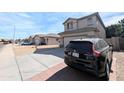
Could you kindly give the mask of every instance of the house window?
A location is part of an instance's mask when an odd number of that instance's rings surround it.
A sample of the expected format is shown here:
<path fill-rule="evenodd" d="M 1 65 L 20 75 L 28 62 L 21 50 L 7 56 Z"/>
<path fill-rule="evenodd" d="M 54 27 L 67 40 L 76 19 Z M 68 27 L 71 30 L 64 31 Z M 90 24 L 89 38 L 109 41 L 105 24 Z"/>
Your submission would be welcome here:
<path fill-rule="evenodd" d="M 87 19 L 87 25 L 89 26 L 93 25 L 93 21 L 91 16 L 90 18 Z"/>
<path fill-rule="evenodd" d="M 69 29 L 69 23 L 67 23 L 67 29 Z"/>
<path fill-rule="evenodd" d="M 73 27 L 73 22 L 69 22 L 68 24 L 67 22 L 67 29 L 72 29 Z"/>

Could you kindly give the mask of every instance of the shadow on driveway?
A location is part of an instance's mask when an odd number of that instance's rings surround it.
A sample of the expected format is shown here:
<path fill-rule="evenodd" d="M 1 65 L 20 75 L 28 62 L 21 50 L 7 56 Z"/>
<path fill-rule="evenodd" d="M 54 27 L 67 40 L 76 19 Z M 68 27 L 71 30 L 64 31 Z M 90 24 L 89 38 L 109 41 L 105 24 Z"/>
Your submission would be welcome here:
<path fill-rule="evenodd" d="M 46 80 L 49 81 L 104 81 L 101 79 L 99 79 L 95 77 L 96 76 L 89 74 L 91 73 L 88 73 L 74 69 L 68 66 L 66 66 L 66 67 L 60 70 Z"/>
<path fill-rule="evenodd" d="M 38 49 L 33 53 L 36 54 L 45 54 L 52 55 L 62 58 L 64 58 L 64 49 L 62 48 L 40 48 L 42 49 Z"/>

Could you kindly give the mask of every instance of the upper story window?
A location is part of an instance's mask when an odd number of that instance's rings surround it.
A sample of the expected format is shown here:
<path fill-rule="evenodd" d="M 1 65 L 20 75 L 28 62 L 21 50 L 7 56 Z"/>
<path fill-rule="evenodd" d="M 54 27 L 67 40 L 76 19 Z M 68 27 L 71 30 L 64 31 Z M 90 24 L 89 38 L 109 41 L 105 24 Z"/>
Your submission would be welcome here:
<path fill-rule="evenodd" d="M 73 29 L 73 22 L 69 22 L 68 24 L 67 22 L 67 29 Z"/>
<path fill-rule="evenodd" d="M 88 26 L 92 26 L 93 25 L 93 21 L 92 17 L 91 17 L 87 19 L 87 24 Z"/>

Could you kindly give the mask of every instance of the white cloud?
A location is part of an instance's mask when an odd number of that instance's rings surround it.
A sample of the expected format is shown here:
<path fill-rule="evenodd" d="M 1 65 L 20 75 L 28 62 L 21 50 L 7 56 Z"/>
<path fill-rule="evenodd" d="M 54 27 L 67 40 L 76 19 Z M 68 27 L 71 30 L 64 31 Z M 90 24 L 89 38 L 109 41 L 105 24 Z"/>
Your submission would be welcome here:
<path fill-rule="evenodd" d="M 124 15 L 120 15 L 122 16 L 115 16 L 105 20 L 105 22 L 104 20 L 105 26 L 110 26 L 108 25 L 119 23 L 117 22 L 124 18 Z"/>
<path fill-rule="evenodd" d="M 31 18 L 31 16 L 26 13 L 18 13 L 17 15 L 21 17 L 27 18 Z"/>
<path fill-rule="evenodd" d="M 42 13 L 0 13 L 0 33 L 6 32 L 3 34 L 5 35 L 11 33 L 9 32 L 13 33 L 13 27 L 15 23 L 16 29 L 16 34 L 17 36 L 15 37 L 24 37 L 29 35 L 38 34 L 57 33 L 61 32 L 65 29 L 64 28 L 62 24 L 66 19 L 66 18 L 71 17 L 77 18 L 85 16 L 90 14 L 92 13 L 84 12 L 65 12 L 61 13 L 63 12 L 55 13 L 56 12 L 52 13 L 44 13 L 40 12 Z M 124 16 L 123 14 L 119 15 L 119 13 L 100 13 L 100 17 L 101 16 L 103 21 L 106 26 L 116 23 L 120 20 L 124 18 Z M 1 34 L 0 35 L 1 37 Z"/>

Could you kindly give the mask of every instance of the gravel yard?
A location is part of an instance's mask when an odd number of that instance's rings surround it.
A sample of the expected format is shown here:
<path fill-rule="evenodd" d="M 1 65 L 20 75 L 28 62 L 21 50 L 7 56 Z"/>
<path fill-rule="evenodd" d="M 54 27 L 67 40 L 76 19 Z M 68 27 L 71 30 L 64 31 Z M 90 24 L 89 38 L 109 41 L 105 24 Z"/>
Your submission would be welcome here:
<path fill-rule="evenodd" d="M 36 51 L 36 47 L 32 45 L 30 46 L 21 46 L 15 45 L 14 47 L 14 51 L 16 56 L 20 56 L 33 53 Z M 38 46 L 37 49 L 51 48 L 55 48 L 59 46 L 57 45 L 41 45 L 43 46 Z"/>
<path fill-rule="evenodd" d="M 116 76 L 117 81 L 124 81 L 124 52 L 114 52 L 114 57 L 116 58 L 117 64 L 117 78 Z"/>

